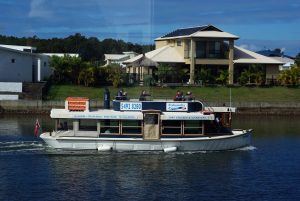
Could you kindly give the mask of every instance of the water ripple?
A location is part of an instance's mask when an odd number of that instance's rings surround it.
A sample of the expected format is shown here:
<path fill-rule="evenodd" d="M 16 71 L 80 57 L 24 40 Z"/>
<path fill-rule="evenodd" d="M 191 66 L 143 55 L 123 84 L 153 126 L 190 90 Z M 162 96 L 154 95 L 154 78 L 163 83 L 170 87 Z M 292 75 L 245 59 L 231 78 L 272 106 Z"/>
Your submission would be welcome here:
<path fill-rule="evenodd" d="M 6 142 L 0 142 L 0 153 L 4 153 L 19 152 L 33 152 L 38 151 L 46 149 L 45 148 L 42 142 L 38 141 L 8 141 Z"/>

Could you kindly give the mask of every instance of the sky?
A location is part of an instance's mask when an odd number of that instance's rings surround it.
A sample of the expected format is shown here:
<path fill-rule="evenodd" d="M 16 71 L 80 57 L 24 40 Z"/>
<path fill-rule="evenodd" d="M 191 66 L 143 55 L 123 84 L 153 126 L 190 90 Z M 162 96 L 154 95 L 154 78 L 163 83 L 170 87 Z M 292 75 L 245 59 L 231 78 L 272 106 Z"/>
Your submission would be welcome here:
<path fill-rule="evenodd" d="M 211 24 L 222 30 L 239 36 L 241 38 L 236 41 L 236 45 L 240 46 L 253 51 L 257 51 L 265 49 L 281 48 L 287 54 L 293 56 L 300 52 L 300 0 L 0 0 L 0 35 L 23 37 L 36 36 L 40 38 L 66 37 L 75 33 L 79 33 L 87 37 L 96 37 L 102 40 L 106 38 L 122 39 L 127 42 L 150 44 L 154 43 L 154 39 L 179 28 L 185 28 Z"/>

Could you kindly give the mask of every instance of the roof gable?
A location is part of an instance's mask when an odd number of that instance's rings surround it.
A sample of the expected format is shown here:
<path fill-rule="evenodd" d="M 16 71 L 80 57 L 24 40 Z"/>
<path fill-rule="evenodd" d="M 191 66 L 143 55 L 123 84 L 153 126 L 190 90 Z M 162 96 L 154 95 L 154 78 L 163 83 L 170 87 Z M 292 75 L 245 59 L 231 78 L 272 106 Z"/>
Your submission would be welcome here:
<path fill-rule="evenodd" d="M 234 46 L 234 63 L 240 64 L 244 63 L 251 64 L 283 64 L 285 63 L 271 58 L 251 51 L 237 46 Z"/>
<path fill-rule="evenodd" d="M 160 38 L 176 37 L 181 36 L 188 36 L 193 34 L 199 31 L 218 31 L 222 32 L 223 31 L 217 28 L 212 25 L 205 25 L 203 26 L 194 27 L 188 28 L 178 29 L 167 34 Z"/>

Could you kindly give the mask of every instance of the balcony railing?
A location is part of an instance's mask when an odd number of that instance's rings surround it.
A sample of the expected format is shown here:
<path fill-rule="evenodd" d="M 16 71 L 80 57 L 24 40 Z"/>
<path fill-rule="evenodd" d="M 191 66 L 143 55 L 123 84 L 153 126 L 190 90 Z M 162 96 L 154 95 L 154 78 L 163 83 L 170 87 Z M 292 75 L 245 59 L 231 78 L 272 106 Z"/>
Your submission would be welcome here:
<path fill-rule="evenodd" d="M 207 54 L 206 51 L 200 50 L 196 50 L 196 58 L 203 59 L 228 59 L 228 55 L 229 55 L 227 51 L 209 51 Z M 184 57 L 185 59 L 189 59 L 190 57 L 190 50 L 184 50 Z"/>

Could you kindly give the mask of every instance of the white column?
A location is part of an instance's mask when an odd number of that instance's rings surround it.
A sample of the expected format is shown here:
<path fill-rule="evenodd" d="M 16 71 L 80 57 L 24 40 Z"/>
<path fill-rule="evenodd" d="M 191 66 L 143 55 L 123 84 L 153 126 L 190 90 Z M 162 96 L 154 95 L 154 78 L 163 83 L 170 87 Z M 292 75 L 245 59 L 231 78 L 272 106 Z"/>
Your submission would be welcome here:
<path fill-rule="evenodd" d="M 41 60 L 42 59 L 38 58 L 37 63 L 37 81 L 40 82 L 41 80 Z"/>
<path fill-rule="evenodd" d="M 188 84 L 194 84 L 195 67 L 195 42 L 192 38 L 191 40 L 190 51 L 190 61 L 191 59 L 190 66 L 190 81 L 189 79 L 190 83 Z"/>

